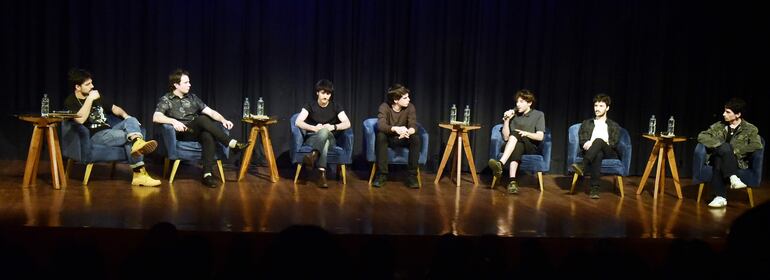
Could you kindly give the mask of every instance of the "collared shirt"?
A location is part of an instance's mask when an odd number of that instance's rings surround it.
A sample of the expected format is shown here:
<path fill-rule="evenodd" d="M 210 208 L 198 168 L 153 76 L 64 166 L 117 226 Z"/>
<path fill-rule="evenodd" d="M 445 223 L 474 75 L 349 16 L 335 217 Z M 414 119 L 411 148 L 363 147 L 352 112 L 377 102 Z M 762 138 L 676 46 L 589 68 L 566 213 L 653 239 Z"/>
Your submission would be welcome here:
<path fill-rule="evenodd" d="M 522 114 L 516 113 L 510 122 L 509 126 L 512 133 L 513 133 L 514 129 L 517 129 L 533 133 L 536 133 L 537 131 L 541 131 L 545 132 L 545 122 L 544 113 L 538 110 L 534 109 L 530 109 L 530 111 L 526 113 Z"/>
<path fill-rule="evenodd" d="M 179 97 L 173 94 L 173 91 L 161 96 L 156 107 L 156 111 L 164 114 L 165 116 L 176 119 L 184 124 L 188 124 L 204 110 L 208 106 L 198 97 L 192 93 L 184 94 L 183 97 Z"/>
<path fill-rule="evenodd" d="M 605 143 L 610 143 L 609 141 L 609 137 L 608 126 L 606 120 L 598 120 L 594 119 L 594 129 L 593 129 L 590 141 L 592 141 L 596 139 L 601 139 L 605 141 Z"/>

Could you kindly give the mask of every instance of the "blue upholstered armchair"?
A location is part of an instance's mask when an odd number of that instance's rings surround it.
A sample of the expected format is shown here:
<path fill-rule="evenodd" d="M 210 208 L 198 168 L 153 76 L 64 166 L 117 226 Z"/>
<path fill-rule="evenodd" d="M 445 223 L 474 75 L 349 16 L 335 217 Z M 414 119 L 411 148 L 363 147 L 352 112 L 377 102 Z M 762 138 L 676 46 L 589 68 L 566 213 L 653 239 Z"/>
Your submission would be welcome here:
<path fill-rule="evenodd" d="M 632 147 L 629 134 L 626 129 L 620 127 L 620 138 L 616 148 L 620 159 L 603 159 L 601 166 L 601 174 L 607 174 L 616 175 L 617 186 L 620 192 L 621 197 L 624 197 L 623 184 L 623 177 L 629 175 L 632 153 Z M 583 159 L 579 152 L 582 148 L 579 145 L 578 133 L 582 124 L 578 123 L 569 127 L 568 134 L 567 161 L 568 171 L 575 173 L 571 166 L 574 163 L 580 163 Z M 578 178 L 578 174 L 574 174 L 571 186 L 570 193 L 574 193 L 575 186 Z"/>
<path fill-rule="evenodd" d="M 91 141 L 91 137 L 90 130 L 83 125 L 73 120 L 65 120 L 61 126 L 61 143 L 62 155 L 68 159 L 65 174 L 69 177 L 71 167 L 74 162 L 86 164 L 86 168 L 84 178 L 82 184 L 87 186 L 94 163 L 112 162 L 112 167 L 111 176 L 114 171 L 116 162 L 128 163 L 124 146 L 119 146 L 115 147 L 96 144 Z M 111 114 L 106 114 L 108 123 L 113 126 L 120 122 L 119 118 Z M 146 134 L 144 127 L 142 127 L 142 135 Z"/>
<path fill-rule="evenodd" d="M 544 138 L 538 146 L 538 154 L 523 155 L 518 170 L 528 172 L 532 172 L 537 174 L 540 190 L 542 193 L 543 189 L 543 183 L 542 174 L 549 171 L 550 167 L 552 144 L 551 130 L 546 127 Z M 502 156 L 503 148 L 506 142 L 504 140 L 501 132 L 502 124 L 497 124 L 492 128 L 491 133 L 489 157 L 493 159 L 498 159 Z M 492 185 L 489 187 L 493 188 L 495 183 L 493 178 Z"/>
<path fill-rule="evenodd" d="M 158 148 L 158 153 L 164 157 L 163 177 L 165 178 L 167 174 L 170 161 L 174 161 L 169 180 L 169 184 L 173 183 L 177 169 L 181 160 L 190 161 L 198 161 L 202 159 L 202 146 L 199 142 L 193 141 L 178 141 L 176 138 L 176 132 L 171 124 L 163 124 L 156 126 L 155 133 L 159 143 Z M 220 173 L 220 177 L 223 183 L 225 182 L 222 159 L 228 159 L 229 148 L 221 143 L 217 143 L 215 157 L 218 169 Z M 222 126 L 223 131 L 229 135 L 228 130 Z"/>
<path fill-rule="evenodd" d="M 346 184 L 346 165 L 352 164 L 353 141 L 354 135 L 351 127 L 336 136 L 336 146 L 330 148 L 327 154 L 327 163 L 331 168 L 328 170 L 336 170 L 337 165 L 341 166 L 343 184 Z M 304 145 L 304 131 L 297 127 L 295 123 L 298 114 L 293 114 L 289 123 L 292 139 L 289 150 L 291 162 L 297 166 L 294 179 L 294 183 L 296 183 L 300 173 L 304 156 L 312 152 L 312 146 Z"/>
<path fill-rule="evenodd" d="M 761 149 L 754 152 L 749 159 L 749 169 L 739 169 L 737 175 L 741 180 L 743 182 L 749 186 L 746 188 L 748 195 L 751 208 L 754 204 L 752 188 L 760 186 L 762 175 L 764 149 Z M 700 202 L 703 188 L 705 183 L 711 181 L 712 177 L 712 166 L 706 164 L 706 157 L 707 155 L 705 146 L 700 143 L 696 145 L 693 157 L 693 171 L 692 180 L 693 184 L 699 184 L 697 201 Z M 765 146 L 765 142 L 764 138 L 761 138 L 762 145 Z"/>
<path fill-rule="evenodd" d="M 364 137 L 364 142 L 367 162 L 368 161 L 373 163 L 370 174 L 369 183 L 371 185 L 376 169 L 376 154 L 375 147 L 377 126 L 378 118 L 370 118 L 363 121 Z M 426 130 L 418 123 L 416 133 L 420 138 L 422 146 L 419 152 L 417 174 L 418 184 L 421 186 L 420 170 L 419 165 L 423 165 L 427 162 L 428 150 L 429 136 Z M 392 148 L 388 147 L 388 158 L 390 164 L 399 164 L 404 165 L 408 163 L 409 148 L 405 147 Z"/>

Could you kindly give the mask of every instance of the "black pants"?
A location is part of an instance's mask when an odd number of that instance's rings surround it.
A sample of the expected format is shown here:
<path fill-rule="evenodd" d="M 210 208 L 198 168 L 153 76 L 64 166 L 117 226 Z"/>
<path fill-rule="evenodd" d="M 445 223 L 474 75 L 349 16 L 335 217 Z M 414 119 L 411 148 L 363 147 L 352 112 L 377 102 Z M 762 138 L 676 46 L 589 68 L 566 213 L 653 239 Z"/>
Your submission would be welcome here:
<path fill-rule="evenodd" d="M 199 115 L 194 120 L 187 124 L 188 131 L 182 132 L 177 132 L 177 139 L 181 141 L 196 141 L 201 143 L 202 150 L 203 173 L 213 173 L 215 161 L 216 141 L 217 141 L 227 146 L 232 139 L 224 132 L 222 124 L 205 115 Z"/>
<path fill-rule="evenodd" d="M 590 186 L 598 186 L 600 181 L 602 160 L 606 158 L 617 158 L 617 153 L 602 139 L 595 139 L 589 149 L 584 152 L 583 162 L 583 166 L 585 169 L 590 171 Z"/>
<path fill-rule="evenodd" d="M 733 152 L 733 149 L 729 143 L 725 143 L 711 150 L 710 165 L 713 165 L 711 184 L 711 191 L 713 195 L 718 196 L 726 197 L 726 185 L 729 180 L 729 177 L 736 174 L 738 169 L 738 165 L 737 160 Z"/>
<path fill-rule="evenodd" d="M 537 153 L 537 146 L 531 142 L 529 138 L 523 137 L 518 134 L 519 133 L 513 132 L 509 137 L 509 141 L 511 140 L 510 137 L 514 137 L 518 140 L 514 147 L 514 148 L 509 158 L 509 162 L 521 162 L 523 154 L 533 154 Z"/>
<path fill-rule="evenodd" d="M 398 139 L 398 135 L 391 135 L 378 131 L 377 134 L 375 147 L 377 158 L 377 163 L 379 170 L 379 174 L 388 175 L 388 147 L 409 147 L 408 164 L 408 170 L 411 175 L 416 175 L 417 171 L 419 154 L 421 146 L 420 138 L 416 133 L 407 138 Z"/>

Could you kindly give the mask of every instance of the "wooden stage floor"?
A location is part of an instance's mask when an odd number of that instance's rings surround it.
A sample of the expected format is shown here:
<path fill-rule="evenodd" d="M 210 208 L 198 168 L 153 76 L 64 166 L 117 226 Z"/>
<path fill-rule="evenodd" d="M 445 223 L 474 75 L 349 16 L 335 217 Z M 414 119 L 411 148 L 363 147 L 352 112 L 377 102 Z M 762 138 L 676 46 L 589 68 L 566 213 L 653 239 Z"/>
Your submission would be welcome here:
<path fill-rule="evenodd" d="M 603 238 L 695 238 L 700 239 L 725 238 L 732 221 L 749 208 L 746 191 L 730 191 L 728 208 L 715 211 L 706 207 L 707 200 L 696 204 L 697 187 L 684 180 L 682 200 L 675 198 L 672 181 L 668 181 L 665 195 L 655 200 L 651 196 L 652 179 L 642 195 L 634 195 L 640 177 L 629 177 L 624 180 L 626 197 L 621 199 L 607 176 L 599 200 L 588 199 L 584 185 L 576 195 L 567 194 L 571 178 L 558 174 L 544 175 L 545 193 L 539 193 L 534 176 L 520 178 L 521 187 L 519 195 L 507 195 L 501 185 L 489 190 L 490 177 L 482 175 L 478 187 L 465 180 L 459 189 L 446 177 L 438 184 L 433 184 L 435 174 L 423 173 L 421 189 L 412 190 L 405 187 L 397 176 L 381 189 L 369 187 L 367 181 L 368 171 L 348 171 L 348 185 L 332 180 L 328 189 L 317 188 L 313 182 L 292 183 L 293 170 L 282 170 L 280 182 L 272 183 L 252 170 L 243 182 L 233 182 L 237 172 L 233 166 L 226 167 L 227 184 L 215 189 L 204 188 L 199 181 L 198 168 L 182 168 L 173 186 L 165 180 L 159 188 L 130 187 L 130 174 L 127 165 L 119 165 L 113 179 L 109 177 L 109 165 L 96 165 L 88 187 L 80 186 L 84 167 L 76 165 L 66 188 L 55 190 L 51 188 L 49 174 L 42 170 L 35 187 L 22 188 L 23 161 L 0 161 L 0 226 L 129 229 L 147 229 L 159 222 L 170 222 L 183 231 L 246 232 L 278 232 L 291 225 L 300 224 L 318 225 L 335 234 L 435 236 L 450 233 L 462 236 L 476 236 L 489 234 L 510 237 Z M 770 197 L 766 186 L 754 191 L 756 204 L 767 201 Z M 159 177 L 160 170 L 150 169 L 153 176 Z"/>

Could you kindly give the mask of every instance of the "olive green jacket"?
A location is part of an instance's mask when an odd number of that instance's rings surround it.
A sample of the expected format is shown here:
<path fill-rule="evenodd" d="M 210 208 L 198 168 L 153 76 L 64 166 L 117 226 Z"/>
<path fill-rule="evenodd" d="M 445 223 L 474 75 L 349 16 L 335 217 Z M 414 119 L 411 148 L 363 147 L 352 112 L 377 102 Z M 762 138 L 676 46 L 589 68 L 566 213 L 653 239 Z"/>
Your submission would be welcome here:
<path fill-rule="evenodd" d="M 755 151 L 763 148 L 758 132 L 758 128 L 745 120 L 743 120 L 730 141 L 734 153 L 738 162 L 738 167 L 742 169 L 748 168 L 747 156 Z M 716 148 L 725 142 L 727 134 L 727 122 L 720 121 L 713 124 L 706 130 L 699 133 L 698 138 L 698 142 L 709 148 Z M 710 153 L 707 158 L 710 158 Z"/>

